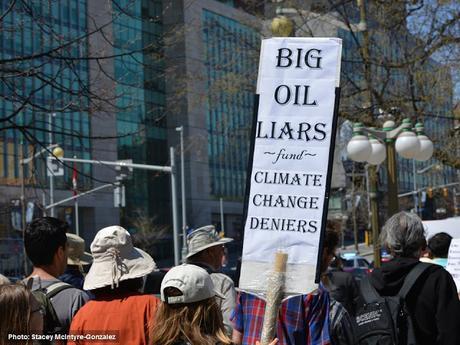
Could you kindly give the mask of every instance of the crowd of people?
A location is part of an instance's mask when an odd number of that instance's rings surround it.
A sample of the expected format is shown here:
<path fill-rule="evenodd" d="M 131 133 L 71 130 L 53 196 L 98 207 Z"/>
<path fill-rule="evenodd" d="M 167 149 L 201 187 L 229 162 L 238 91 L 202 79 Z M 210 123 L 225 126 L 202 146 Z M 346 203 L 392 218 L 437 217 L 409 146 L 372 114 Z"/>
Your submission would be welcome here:
<path fill-rule="evenodd" d="M 158 297 L 146 288 L 147 279 L 156 269 L 156 264 L 149 254 L 134 246 L 129 232 L 120 226 L 110 226 L 99 231 L 90 245 L 91 254 L 85 252 L 85 244 L 82 238 L 70 233 L 67 223 L 55 218 L 45 217 L 31 221 L 24 233 L 25 252 L 33 264 L 33 272 L 20 283 L 13 284 L 0 275 L 0 345 L 61 344 L 186 345 L 254 345 L 260 342 L 266 302 L 263 296 L 236 289 L 232 280 L 221 272 L 225 245 L 232 240 L 221 236 L 212 225 L 193 230 L 187 237 L 188 253 L 185 263 L 170 269 L 162 279 Z M 339 234 L 333 223 L 328 223 L 322 243 L 321 278 L 318 289 L 309 294 L 290 296 L 282 300 L 278 313 L 275 336 L 270 345 L 356 345 L 367 344 L 422 345 L 460 345 L 460 304 L 456 286 L 451 276 L 444 268 L 451 237 L 446 234 L 438 234 L 427 242 L 421 220 L 414 214 L 400 212 L 389 219 L 381 230 L 381 244 L 392 254 L 393 259 L 372 271 L 359 285 L 349 273 L 343 272 L 337 252 Z M 91 265 L 86 275 L 82 267 Z"/>

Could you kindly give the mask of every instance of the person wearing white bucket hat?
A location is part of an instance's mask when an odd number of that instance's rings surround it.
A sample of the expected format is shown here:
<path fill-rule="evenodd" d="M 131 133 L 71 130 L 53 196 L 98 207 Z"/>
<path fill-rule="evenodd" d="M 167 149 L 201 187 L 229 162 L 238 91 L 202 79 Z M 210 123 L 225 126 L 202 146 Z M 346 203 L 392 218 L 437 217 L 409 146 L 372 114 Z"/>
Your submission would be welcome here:
<path fill-rule="evenodd" d="M 150 255 L 140 249 L 133 246 L 131 237 L 128 231 L 119 226 L 111 226 L 98 231 L 91 245 L 91 251 L 93 258 L 93 263 L 85 279 L 84 288 L 95 295 L 95 299 L 87 303 L 75 316 L 70 329 L 71 334 L 84 335 L 95 330 L 112 334 L 116 337 L 117 343 L 125 345 L 145 345 L 149 343 L 148 328 L 156 311 L 159 300 L 151 295 L 144 295 L 140 293 L 143 283 L 143 277 L 155 270 L 156 266 L 154 261 Z M 78 341 L 78 345 L 91 344 L 92 340 Z M 71 341 L 67 344 L 77 344 Z"/>
<path fill-rule="evenodd" d="M 203 268 L 190 264 L 184 264 L 172 268 L 165 276 L 161 285 L 161 298 L 162 302 L 157 312 L 154 324 L 151 330 L 151 345 L 232 345 L 231 340 L 226 334 L 221 313 L 217 301 L 225 298 L 215 287 L 210 275 Z M 276 339 L 269 345 L 276 345 Z"/>
<path fill-rule="evenodd" d="M 193 231 L 187 236 L 188 248 L 188 254 L 186 258 L 187 262 L 204 268 L 211 276 L 211 278 L 216 288 L 225 298 L 218 301 L 218 304 L 222 312 L 225 327 L 228 335 L 232 335 L 232 324 L 230 320 L 231 315 L 236 303 L 236 293 L 233 281 L 226 275 L 220 272 L 224 255 L 224 245 L 234 240 L 233 239 L 220 236 L 213 225 L 209 225 L 197 229 Z"/>

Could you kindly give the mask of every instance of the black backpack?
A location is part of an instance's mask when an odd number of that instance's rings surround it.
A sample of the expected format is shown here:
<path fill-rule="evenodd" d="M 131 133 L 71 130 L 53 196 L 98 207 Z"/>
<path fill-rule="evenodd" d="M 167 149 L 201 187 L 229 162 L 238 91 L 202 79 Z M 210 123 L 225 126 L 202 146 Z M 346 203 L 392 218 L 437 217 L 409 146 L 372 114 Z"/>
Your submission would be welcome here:
<path fill-rule="evenodd" d="M 52 298 L 62 291 L 73 287 L 72 285 L 62 282 L 57 282 L 53 283 L 45 288 L 41 286 L 41 280 L 40 282 L 40 286 L 38 289 L 31 291 L 33 295 L 41 305 L 43 309 L 44 313 L 43 317 L 44 321 L 44 334 L 51 334 L 67 332 L 68 330 L 63 328 L 61 324 L 54 308 L 52 304 Z M 34 278 L 30 278 L 27 282 L 27 286 L 31 287 L 33 279 Z"/>
<path fill-rule="evenodd" d="M 412 320 L 405 301 L 407 295 L 423 272 L 432 265 L 425 263 L 418 263 L 407 275 L 399 292 L 396 296 L 380 296 L 370 282 L 369 278 L 365 277 L 361 282 L 360 287 L 363 303 L 358 309 L 356 315 L 357 333 L 358 345 L 417 345 Z"/>

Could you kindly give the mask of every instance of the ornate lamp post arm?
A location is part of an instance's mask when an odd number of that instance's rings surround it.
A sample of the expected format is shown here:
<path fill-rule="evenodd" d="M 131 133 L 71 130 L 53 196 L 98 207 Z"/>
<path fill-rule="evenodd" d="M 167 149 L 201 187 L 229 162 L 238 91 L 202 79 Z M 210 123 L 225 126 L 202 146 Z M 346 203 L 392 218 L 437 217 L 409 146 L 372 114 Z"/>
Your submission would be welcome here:
<path fill-rule="evenodd" d="M 384 122 L 383 130 L 379 130 L 372 128 L 363 127 L 361 131 L 368 133 L 381 140 L 385 145 L 386 149 L 387 163 L 386 167 L 388 176 L 388 209 L 389 217 L 399 211 L 398 188 L 396 158 L 395 140 L 402 131 L 412 128 L 411 127 L 410 121 L 405 121 L 399 126 L 395 128 L 395 124 L 392 120 Z M 371 177 L 371 182 L 373 182 L 373 177 Z M 371 202 L 372 200 L 372 194 L 371 196 Z"/>
<path fill-rule="evenodd" d="M 374 128 L 372 128 L 362 127 L 361 130 L 366 133 L 371 134 L 382 141 L 389 140 L 395 140 L 397 137 L 403 130 L 412 128 L 411 127 L 411 125 L 407 123 L 403 123 L 399 126 L 395 128 L 387 127 L 389 129 L 385 130 L 385 124 L 389 125 L 394 126 L 394 122 L 392 121 L 387 121 L 384 125 L 384 130 L 378 130 Z M 391 124 L 389 123 L 387 122 L 391 122 Z"/>

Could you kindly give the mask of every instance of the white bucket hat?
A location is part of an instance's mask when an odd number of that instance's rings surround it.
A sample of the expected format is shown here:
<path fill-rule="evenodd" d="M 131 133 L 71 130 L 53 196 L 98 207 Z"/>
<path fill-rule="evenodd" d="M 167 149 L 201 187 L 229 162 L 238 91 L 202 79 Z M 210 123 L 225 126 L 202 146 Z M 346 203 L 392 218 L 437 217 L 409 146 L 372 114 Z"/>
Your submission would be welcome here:
<path fill-rule="evenodd" d="M 161 284 L 161 300 L 169 304 L 186 303 L 192 303 L 201 301 L 216 296 L 223 299 L 225 298 L 221 293 L 215 290 L 214 285 L 210 276 L 203 268 L 190 264 L 182 264 L 182 265 L 174 267 L 165 275 Z M 169 287 L 177 288 L 182 294 L 181 296 L 165 296 L 164 290 Z"/>
<path fill-rule="evenodd" d="M 86 290 L 91 290 L 107 286 L 118 287 L 120 281 L 143 277 L 151 272 L 156 268 L 156 264 L 150 255 L 140 249 L 133 247 L 131 236 L 128 231 L 119 226 L 111 226 L 102 229 L 97 233 L 91 245 L 91 252 L 93 256 L 93 263 L 85 279 L 83 288 Z"/>
<path fill-rule="evenodd" d="M 85 243 L 84 239 L 79 236 L 75 234 L 70 233 L 66 233 L 68 248 L 68 252 L 67 265 L 88 265 L 93 261 L 92 257 L 89 253 L 85 252 Z"/>
<path fill-rule="evenodd" d="M 189 258 L 194 255 L 206 249 L 214 246 L 221 245 L 233 241 L 233 238 L 220 237 L 218 233 L 213 225 L 208 225 L 197 229 L 193 231 L 187 236 L 188 250 L 188 254 L 186 258 Z"/>

